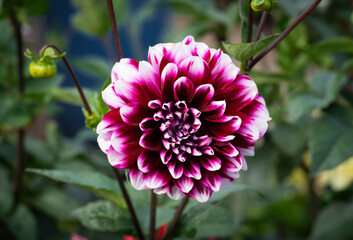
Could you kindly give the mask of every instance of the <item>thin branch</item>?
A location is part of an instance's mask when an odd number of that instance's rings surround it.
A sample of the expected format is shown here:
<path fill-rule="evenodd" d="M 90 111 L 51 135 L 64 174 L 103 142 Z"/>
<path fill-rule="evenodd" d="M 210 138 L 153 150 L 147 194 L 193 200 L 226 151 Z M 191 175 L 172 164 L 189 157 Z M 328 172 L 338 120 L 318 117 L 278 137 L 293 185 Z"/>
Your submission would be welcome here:
<path fill-rule="evenodd" d="M 140 226 L 135 212 L 130 198 L 127 192 L 125 187 L 124 182 L 119 172 L 116 168 L 112 167 L 114 171 L 116 178 L 117 179 L 122 192 L 124 198 L 128 207 L 132 220 L 133 223 L 137 232 L 137 237 L 138 235 L 139 240 L 143 240 L 145 239 Z"/>
<path fill-rule="evenodd" d="M 69 62 L 65 56 L 62 58 L 73 80 L 75 84 L 80 96 L 85 107 L 89 115 L 92 115 L 92 113 L 91 109 L 88 104 L 87 100 L 84 94 L 80 84 L 75 74 L 74 73 L 72 68 Z M 60 54 L 62 54 L 63 53 L 59 47 L 53 44 L 46 44 L 40 51 L 41 56 L 42 54 L 45 50 L 46 49 L 50 47 L 54 49 Z"/>
<path fill-rule="evenodd" d="M 265 11 L 264 11 L 261 16 L 261 17 L 258 27 L 254 41 L 255 42 L 257 42 L 260 38 L 263 28 L 265 24 L 268 13 Z"/>
<path fill-rule="evenodd" d="M 154 240 L 155 229 L 156 213 L 157 196 L 156 195 L 153 191 L 152 189 L 151 191 L 151 195 L 150 212 L 150 225 L 149 238 L 150 240 Z"/>
<path fill-rule="evenodd" d="M 116 52 L 117 50 L 117 55 L 119 60 L 123 58 L 122 48 L 121 47 L 120 42 L 117 25 L 116 22 L 115 14 L 113 5 L 112 0 L 107 0 L 107 4 L 109 15 L 109 17 L 113 34 L 115 44 Z"/>
<path fill-rule="evenodd" d="M 302 22 L 305 17 L 310 14 L 321 1 L 322 0 L 315 0 L 313 4 L 300 15 L 284 32 L 276 39 L 266 48 L 256 57 L 251 61 L 249 62 L 248 67 L 248 71 L 250 71 L 255 64 L 260 61 L 263 57 L 280 43 L 300 22 Z"/>
<path fill-rule="evenodd" d="M 251 7 L 251 1 L 249 1 L 249 8 L 248 23 L 248 28 L 247 39 L 247 43 L 248 43 L 252 42 L 252 38 L 253 24 L 253 11 Z"/>
<path fill-rule="evenodd" d="M 170 239 L 171 236 L 178 221 L 189 199 L 189 197 L 185 197 L 180 204 L 171 222 L 168 226 L 166 234 L 163 239 L 163 240 L 167 240 Z"/>
<path fill-rule="evenodd" d="M 13 189 L 14 203 L 15 201 L 14 207 L 16 207 L 19 202 L 23 183 L 23 175 L 25 162 L 24 155 L 24 140 L 25 134 L 24 129 L 19 129 L 17 133 L 17 142 L 16 157 L 14 169 L 14 182 Z M 11 15 L 12 15 L 10 19 L 13 26 L 16 38 L 17 50 L 18 72 L 18 77 L 19 79 L 18 84 L 18 88 L 21 95 L 23 95 L 25 89 L 25 85 L 23 71 L 23 65 L 24 61 L 23 56 L 23 40 L 21 30 L 21 24 L 16 18 L 13 10 Z"/>

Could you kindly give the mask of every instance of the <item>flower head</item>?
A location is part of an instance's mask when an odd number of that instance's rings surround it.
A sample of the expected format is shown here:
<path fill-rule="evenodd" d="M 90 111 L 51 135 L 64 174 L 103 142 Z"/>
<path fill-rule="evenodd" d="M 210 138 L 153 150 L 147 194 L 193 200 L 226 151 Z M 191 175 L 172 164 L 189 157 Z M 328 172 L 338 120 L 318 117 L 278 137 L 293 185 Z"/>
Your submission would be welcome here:
<path fill-rule="evenodd" d="M 234 65 L 229 56 L 220 50 L 210 49 L 206 44 L 194 41 L 193 37 L 188 36 L 181 42 L 174 44 L 159 44 L 149 49 L 148 60 L 139 62 L 131 59 L 122 59 L 113 66 L 111 77 L 111 83 L 102 93 L 103 100 L 111 109 L 97 126 L 98 143 L 103 152 L 105 152 L 111 165 L 121 169 L 129 169 L 130 182 L 137 190 L 152 189 L 158 194 L 165 193 L 173 199 L 180 199 L 187 195 L 201 202 L 207 201 L 214 191 L 219 191 L 222 185 L 234 181 L 239 175 L 239 170 L 247 168 L 244 156 L 254 154 L 254 143 L 263 136 L 267 129 L 267 123 L 270 119 L 263 97 L 259 93 L 253 80 L 247 76 L 239 74 L 239 68 Z"/>

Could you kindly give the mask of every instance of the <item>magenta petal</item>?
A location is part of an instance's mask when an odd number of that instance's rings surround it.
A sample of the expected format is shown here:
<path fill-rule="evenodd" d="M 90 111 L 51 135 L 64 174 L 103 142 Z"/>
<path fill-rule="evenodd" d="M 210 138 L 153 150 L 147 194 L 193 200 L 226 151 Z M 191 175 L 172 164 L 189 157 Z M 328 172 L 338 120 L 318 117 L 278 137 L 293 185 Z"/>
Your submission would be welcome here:
<path fill-rule="evenodd" d="M 222 162 L 221 161 L 219 158 L 213 155 L 208 156 L 206 155 L 200 158 L 200 160 L 201 165 L 207 170 L 210 171 L 216 171 L 220 169 L 221 167 Z"/>
<path fill-rule="evenodd" d="M 114 109 L 118 108 L 124 105 L 125 103 L 116 93 L 114 89 L 114 85 L 112 82 L 110 85 L 105 88 L 102 92 L 102 98 L 105 103 L 109 108 Z"/>
<path fill-rule="evenodd" d="M 150 189 L 160 188 L 168 183 L 171 177 L 168 171 L 164 169 L 160 168 L 152 172 L 147 173 L 144 175 L 144 179 L 146 186 Z"/>
<path fill-rule="evenodd" d="M 179 179 L 183 174 L 184 170 L 183 166 L 179 161 L 174 159 L 173 161 L 169 161 L 167 165 L 168 169 L 170 173 L 174 179 Z"/>
<path fill-rule="evenodd" d="M 166 101 L 170 101 L 174 100 L 173 98 L 174 92 L 173 88 L 175 80 L 176 80 L 178 72 L 178 67 L 173 63 L 168 63 L 164 68 L 161 75 L 161 86 L 163 97 Z"/>
<path fill-rule="evenodd" d="M 112 110 L 105 114 L 105 115 L 102 120 L 97 126 L 96 130 L 97 134 L 99 134 L 114 130 L 118 128 L 117 123 L 122 122 L 121 115 L 120 117 L 119 109 L 115 109 L 117 110 Z"/>
<path fill-rule="evenodd" d="M 239 153 L 238 151 L 231 143 L 227 142 L 226 143 L 222 143 L 222 145 L 218 145 L 214 146 L 215 149 L 222 154 L 223 154 L 230 157 L 236 157 Z"/>
<path fill-rule="evenodd" d="M 181 191 L 185 193 L 189 193 L 192 188 L 193 188 L 194 184 L 193 180 L 191 178 L 184 176 L 181 177 L 181 178 L 174 180 L 175 186 Z"/>
<path fill-rule="evenodd" d="M 178 65 L 185 59 L 192 55 L 192 54 L 189 47 L 181 43 L 176 43 L 168 52 L 166 56 L 165 54 L 165 58 L 167 62 L 172 62 Z"/>
<path fill-rule="evenodd" d="M 124 169 L 128 168 L 133 165 L 136 161 L 137 157 L 137 155 L 128 155 L 121 153 L 119 153 L 112 147 L 109 148 L 107 155 L 109 163 L 113 166 L 120 169 Z"/>
<path fill-rule="evenodd" d="M 182 62 L 181 63 L 178 67 L 179 67 L 180 74 L 187 77 L 192 80 L 192 81 L 196 87 L 203 83 L 208 83 L 210 76 L 208 65 L 202 58 L 194 56 L 190 56 Z"/>
<path fill-rule="evenodd" d="M 247 139 L 254 143 L 255 142 L 260 138 L 260 133 L 255 123 L 252 119 L 248 118 L 246 120 L 243 116 L 243 121 L 240 127 L 237 132 L 239 134 L 243 136 Z"/>
<path fill-rule="evenodd" d="M 157 45 L 153 47 L 149 47 L 148 56 L 148 61 L 155 69 L 159 69 L 160 64 L 163 57 L 167 51 L 166 46 L 165 44 L 157 44 Z"/>
<path fill-rule="evenodd" d="M 141 146 L 149 150 L 155 151 L 159 151 L 161 147 L 161 142 L 160 137 L 158 131 L 150 131 L 152 132 L 147 132 L 142 135 L 139 142 L 140 146 Z"/>
<path fill-rule="evenodd" d="M 121 108 L 120 109 L 120 114 L 122 119 L 126 124 L 135 125 L 139 125 L 142 120 L 149 114 L 152 112 L 144 105 L 140 103 L 133 102 L 125 105 Z"/>
<path fill-rule="evenodd" d="M 207 122 L 207 125 L 205 122 L 205 124 L 207 127 L 207 129 L 213 136 L 218 137 L 226 137 L 233 134 L 239 130 L 241 126 L 242 122 L 241 118 L 237 117 L 234 117 L 233 119 L 227 122 L 220 123 L 216 122 Z"/>
<path fill-rule="evenodd" d="M 176 101 L 180 101 L 183 100 L 187 102 L 192 98 L 194 91 L 194 86 L 191 80 L 186 77 L 180 77 L 179 80 L 178 78 L 174 84 L 174 98 Z"/>
<path fill-rule="evenodd" d="M 144 178 L 144 174 L 136 168 L 131 168 L 129 172 L 129 176 L 131 185 L 137 190 L 142 190 L 147 189 L 147 186 L 145 185 Z"/>
<path fill-rule="evenodd" d="M 114 83 L 114 89 L 118 97 L 120 97 L 125 103 L 134 102 L 144 102 L 144 100 L 142 92 L 141 92 L 139 84 L 136 82 L 130 82 L 118 80 Z"/>
<path fill-rule="evenodd" d="M 209 47 L 204 43 L 200 42 L 196 42 L 195 44 L 197 49 L 198 56 L 200 57 L 207 62 L 209 62 L 211 55 L 211 53 Z"/>
<path fill-rule="evenodd" d="M 139 65 L 139 71 L 140 77 L 139 81 L 142 88 L 145 93 L 151 100 L 154 99 L 160 99 L 161 97 L 161 85 L 159 73 L 155 70 L 151 64 L 145 61 L 141 61 Z"/>
<path fill-rule="evenodd" d="M 158 152 L 152 151 L 151 151 L 144 149 L 137 159 L 137 165 L 139 170 L 145 173 L 147 173 L 152 171 L 156 169 L 160 164 L 160 157 Z"/>
<path fill-rule="evenodd" d="M 121 80 L 129 82 L 133 82 L 138 81 L 139 77 L 138 70 L 138 62 L 132 59 L 124 58 L 114 65 L 111 74 L 112 83 L 118 80 Z"/>
<path fill-rule="evenodd" d="M 174 200 L 178 200 L 184 198 L 186 195 L 184 193 L 174 186 L 170 188 L 169 192 L 167 192 L 167 194 L 170 198 Z"/>
<path fill-rule="evenodd" d="M 197 108 L 201 110 L 203 110 L 204 107 L 209 104 L 211 100 L 214 95 L 214 89 L 212 85 L 208 84 L 203 84 L 196 88 L 195 93 L 189 105 Z"/>
<path fill-rule="evenodd" d="M 165 194 L 169 192 L 171 188 L 170 185 L 167 184 L 161 187 L 157 188 L 156 187 L 153 191 L 154 193 L 159 194 Z"/>
<path fill-rule="evenodd" d="M 205 107 L 204 112 L 205 110 L 204 114 L 203 114 L 206 120 L 209 120 L 221 118 L 224 114 L 226 109 L 226 102 L 224 101 L 216 101 L 218 102 L 214 102 L 214 103 L 218 104 L 213 107 L 217 107 L 215 109 L 208 111 L 209 107 L 211 104 L 209 106 Z"/>
<path fill-rule="evenodd" d="M 223 90 L 227 91 L 227 87 L 235 80 L 240 70 L 239 68 L 232 64 L 230 64 L 226 66 L 225 69 L 212 79 L 212 83 L 215 89 L 219 90 L 219 91 Z"/>
<path fill-rule="evenodd" d="M 185 176 L 199 180 L 200 178 L 201 180 L 201 174 L 200 165 L 198 161 L 196 161 L 188 159 L 184 164 L 185 164 L 184 168 L 184 172 Z"/>
<path fill-rule="evenodd" d="M 141 130 L 145 132 L 150 131 L 151 131 L 155 130 L 158 126 L 158 122 L 157 122 L 152 118 L 145 118 L 140 122 L 139 126 Z"/>
<path fill-rule="evenodd" d="M 208 201 L 212 194 L 212 190 L 204 185 L 202 184 L 196 184 L 193 188 L 188 194 L 188 196 L 189 196 L 196 199 L 199 202 L 204 202 Z"/>
<path fill-rule="evenodd" d="M 172 155 L 171 151 L 169 151 L 164 149 L 160 151 L 160 158 L 163 164 L 167 164 L 170 160 L 172 156 Z"/>
<path fill-rule="evenodd" d="M 214 172 L 210 172 L 206 174 L 205 174 L 201 180 L 202 183 L 211 189 L 211 190 L 216 192 L 220 190 L 222 183 L 222 177 L 216 173 Z"/>

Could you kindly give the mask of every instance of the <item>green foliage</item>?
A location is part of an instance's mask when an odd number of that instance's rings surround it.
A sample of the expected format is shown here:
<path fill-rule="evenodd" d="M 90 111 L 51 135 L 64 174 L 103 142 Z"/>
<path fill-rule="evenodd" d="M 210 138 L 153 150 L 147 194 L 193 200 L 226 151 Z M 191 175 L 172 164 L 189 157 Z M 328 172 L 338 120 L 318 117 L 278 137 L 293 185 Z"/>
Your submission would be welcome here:
<path fill-rule="evenodd" d="M 19 205 L 13 213 L 8 217 L 7 222 L 8 227 L 14 236 L 19 240 L 34 240 L 38 239 L 37 232 L 37 224 L 36 219 L 31 211 L 24 205 Z"/>
<path fill-rule="evenodd" d="M 324 170 L 332 168 L 343 162 L 353 155 L 353 150 L 351 146 L 353 139 L 353 128 L 352 124 L 348 124 L 348 125 L 338 118 L 332 116 L 321 119 L 317 121 L 313 127 L 312 133 L 310 137 L 309 144 L 310 156 L 312 160 L 311 173 L 313 176 Z M 326 134 L 321 134 L 324 132 Z"/>
<path fill-rule="evenodd" d="M 54 180 L 75 185 L 79 186 L 92 192 L 102 197 L 107 199 L 118 206 L 122 207 L 126 207 L 126 206 L 116 182 L 112 179 L 102 174 L 90 172 L 75 172 L 75 173 L 67 171 L 57 170 L 33 169 L 27 169 L 27 172 L 34 173 L 47 177 Z"/>
<path fill-rule="evenodd" d="M 236 59 L 236 60 L 243 61 L 247 60 L 260 52 L 264 49 L 274 40 L 279 36 L 277 34 L 268 37 L 262 40 L 256 41 L 258 42 L 248 43 L 231 44 L 225 43 L 223 41 L 223 46 L 228 54 Z"/>
<path fill-rule="evenodd" d="M 73 3 L 78 10 L 72 17 L 71 21 L 74 27 L 83 32 L 94 36 L 96 35 L 100 37 L 105 36 L 110 29 L 110 24 L 108 15 L 108 11 L 106 7 L 106 2 L 98 0 L 73 0 Z M 118 12 L 120 14 L 116 14 L 116 20 L 118 24 L 124 21 L 127 16 L 127 1 L 125 0 L 114 1 L 114 6 L 115 12 Z"/>
<path fill-rule="evenodd" d="M 123 233 L 132 232 L 132 227 L 130 218 L 128 212 L 124 209 L 120 208 L 108 201 L 96 201 L 88 204 L 75 210 L 73 213 L 80 221 L 82 225 L 88 228 L 96 231 L 119 232 Z"/>
<path fill-rule="evenodd" d="M 352 227 L 353 221 L 353 203 L 346 203 L 340 202 L 338 203 L 334 203 L 328 206 L 321 211 L 316 221 L 312 231 L 308 239 L 313 240 L 325 239 L 329 240 L 340 239 L 349 239 L 353 237 L 353 231 Z"/>

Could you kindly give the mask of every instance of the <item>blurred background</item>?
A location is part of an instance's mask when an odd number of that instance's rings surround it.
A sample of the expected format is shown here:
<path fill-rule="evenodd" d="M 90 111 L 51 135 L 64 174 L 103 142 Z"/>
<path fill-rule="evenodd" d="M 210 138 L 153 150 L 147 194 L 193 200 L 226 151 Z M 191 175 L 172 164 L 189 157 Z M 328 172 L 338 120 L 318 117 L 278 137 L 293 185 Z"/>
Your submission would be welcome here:
<path fill-rule="evenodd" d="M 249 74 L 257 84 L 260 93 L 264 96 L 272 118 L 268 132 L 257 145 L 254 157 L 247 158 L 248 171 L 242 171 L 234 187 L 214 195 L 208 203 L 197 205 L 192 203 L 182 217 L 182 223 L 178 228 L 179 239 L 277 239 L 353 239 L 353 17 L 353 1 L 341 0 L 323 0 L 315 10 L 274 50 L 259 62 Z M 18 129 L 25 129 L 25 167 L 64 170 L 73 172 L 84 171 L 96 172 L 112 177 L 112 172 L 105 155 L 98 149 L 95 132 L 85 127 L 85 119 L 82 113 L 80 101 L 69 74 L 62 62 L 58 60 L 58 74 L 50 79 L 35 79 L 30 77 L 28 69 L 30 60 L 24 59 L 25 92 L 22 97 L 18 92 L 18 71 L 16 39 L 13 29 L 15 19 L 20 22 L 23 39 L 23 51 L 27 48 L 37 54 L 43 45 L 50 43 L 58 45 L 65 52 L 91 102 L 96 100 L 105 81 L 109 79 L 111 67 L 117 60 L 105 1 L 99 0 L 1 0 L 0 5 L 0 142 L 0 239 L 69 239 L 76 233 L 88 239 L 122 239 L 124 234 L 135 234 L 131 228 L 121 226 L 121 216 L 109 216 L 109 223 L 107 215 L 93 214 L 87 206 L 100 198 L 85 189 L 78 183 L 71 185 L 56 182 L 25 171 L 19 209 L 13 211 L 14 200 L 12 194 L 17 135 Z M 221 48 L 221 42 L 241 43 L 241 3 L 249 4 L 247 0 L 168 0 L 162 1 L 116 0 L 114 4 L 124 57 L 147 60 L 148 47 L 163 42 L 178 42 L 189 34 L 215 48 Z M 306 0 L 280 0 L 272 15 L 268 16 L 262 38 L 276 33 L 280 33 L 313 2 Z M 176 204 L 161 197 L 160 204 L 164 208 L 157 223 L 158 227 L 171 219 Z M 148 211 L 143 208 L 148 203 L 145 191 L 140 192 L 132 191 L 135 204 L 143 209 L 138 214 L 141 221 L 148 219 Z M 262 13 L 254 13 L 254 22 L 257 26 Z M 146 222 L 143 227 L 149 229 Z"/>

